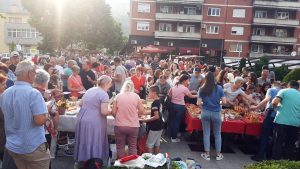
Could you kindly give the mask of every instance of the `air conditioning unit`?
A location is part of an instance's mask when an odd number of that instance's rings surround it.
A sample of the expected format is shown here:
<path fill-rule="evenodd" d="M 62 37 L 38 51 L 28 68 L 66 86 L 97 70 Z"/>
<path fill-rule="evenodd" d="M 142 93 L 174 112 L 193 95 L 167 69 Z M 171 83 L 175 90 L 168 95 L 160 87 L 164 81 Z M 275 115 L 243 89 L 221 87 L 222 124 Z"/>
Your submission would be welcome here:
<path fill-rule="evenodd" d="M 159 46 L 159 41 L 154 41 L 154 45 Z"/>
<path fill-rule="evenodd" d="M 173 46 L 173 42 L 168 42 L 168 46 Z"/>
<path fill-rule="evenodd" d="M 131 40 L 131 44 L 137 44 L 137 40 Z"/>
<path fill-rule="evenodd" d="M 201 46 L 205 48 L 207 47 L 207 44 L 202 44 Z"/>
<path fill-rule="evenodd" d="M 201 24 L 201 28 L 203 29 L 206 29 L 206 24 Z"/>

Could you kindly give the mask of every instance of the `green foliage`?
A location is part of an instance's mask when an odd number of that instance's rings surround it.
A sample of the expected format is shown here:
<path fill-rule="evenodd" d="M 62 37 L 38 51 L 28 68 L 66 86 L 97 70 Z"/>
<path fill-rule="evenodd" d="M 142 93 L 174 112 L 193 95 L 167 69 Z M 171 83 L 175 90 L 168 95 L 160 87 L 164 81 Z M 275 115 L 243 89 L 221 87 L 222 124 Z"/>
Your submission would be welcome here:
<path fill-rule="evenodd" d="M 242 68 L 245 67 L 246 67 L 246 58 L 242 58 L 239 63 L 239 65 L 238 69 L 241 73 L 242 72 Z"/>
<path fill-rule="evenodd" d="M 87 49 L 94 50 L 98 48 L 110 48 L 111 51 L 120 50 L 123 46 L 123 42 L 124 38 L 121 29 L 121 25 L 115 21 L 111 14 L 110 7 L 105 2 L 105 0 L 67 0 L 61 1 L 45 0 L 41 1 L 31 0 L 22 0 L 23 5 L 30 13 L 30 18 L 29 23 L 39 31 L 43 37 L 43 42 L 39 45 L 39 49 L 48 52 L 54 52 L 52 51 L 63 49 L 70 45 L 79 43 L 84 45 Z M 62 2 L 61 7 L 59 4 Z"/>
<path fill-rule="evenodd" d="M 283 78 L 283 82 L 288 82 L 292 80 L 300 80 L 300 68 L 296 69 L 295 69 L 291 71 Z"/>
<path fill-rule="evenodd" d="M 253 72 L 254 71 L 259 78 L 261 73 L 262 67 L 262 66 L 267 65 L 268 65 L 269 61 L 266 57 L 262 57 L 257 61 L 255 63 Z"/>
<path fill-rule="evenodd" d="M 283 64 L 281 67 L 278 67 L 274 68 L 274 71 L 276 80 L 282 81 L 283 79 L 290 71 L 288 68 L 288 66 Z"/>
<path fill-rule="evenodd" d="M 243 168 L 245 169 L 299 169 L 300 167 L 300 161 L 290 161 L 284 160 L 280 160 L 278 161 L 265 161 L 253 164 L 248 165 Z"/>
<path fill-rule="evenodd" d="M 15 51 L 16 47 L 16 44 L 13 42 L 9 44 L 9 51 L 11 52 Z"/>

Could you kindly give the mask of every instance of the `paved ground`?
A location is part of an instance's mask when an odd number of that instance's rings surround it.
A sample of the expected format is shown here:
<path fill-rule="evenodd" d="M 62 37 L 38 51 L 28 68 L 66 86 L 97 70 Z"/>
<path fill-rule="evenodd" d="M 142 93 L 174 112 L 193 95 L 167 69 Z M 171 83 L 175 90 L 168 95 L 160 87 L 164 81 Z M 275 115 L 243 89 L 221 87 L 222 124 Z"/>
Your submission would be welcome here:
<path fill-rule="evenodd" d="M 240 151 L 237 144 L 238 143 L 230 142 L 228 144 L 234 152 L 235 153 L 223 153 L 224 157 L 225 158 L 221 161 L 216 161 L 213 157 L 211 161 L 207 161 L 201 158 L 200 155 L 201 152 L 197 152 L 191 151 L 188 145 L 189 144 L 194 143 L 196 142 L 191 142 L 186 140 L 190 137 L 186 136 L 182 139 L 185 141 L 178 143 L 172 143 L 167 139 L 161 143 L 161 152 L 168 152 L 171 156 L 171 158 L 179 157 L 184 160 L 188 158 L 192 158 L 202 165 L 204 169 L 241 169 L 247 164 L 252 163 L 254 162 L 250 159 L 250 155 L 247 155 Z M 58 157 L 52 161 L 52 169 L 73 169 L 74 163 L 72 157 Z M 214 156 L 214 153 L 212 153 L 212 157 Z"/>

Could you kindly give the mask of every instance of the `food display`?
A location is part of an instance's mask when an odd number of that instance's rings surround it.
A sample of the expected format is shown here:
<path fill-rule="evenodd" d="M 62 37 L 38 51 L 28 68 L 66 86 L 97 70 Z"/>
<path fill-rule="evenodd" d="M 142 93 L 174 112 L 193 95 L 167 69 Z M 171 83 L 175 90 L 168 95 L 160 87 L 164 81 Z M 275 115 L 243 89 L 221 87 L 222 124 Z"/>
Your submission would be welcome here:
<path fill-rule="evenodd" d="M 148 100 L 141 99 L 142 101 L 142 103 L 144 107 L 146 112 L 150 112 L 151 110 L 151 106 L 153 102 L 153 100 L 147 99 Z"/>
<path fill-rule="evenodd" d="M 190 105 L 186 105 L 187 110 L 190 114 L 192 117 L 197 118 L 201 112 L 201 110 L 198 106 L 193 104 L 188 104 Z"/>
<path fill-rule="evenodd" d="M 77 109 L 77 105 L 76 101 L 69 101 L 67 102 L 68 106 L 67 105 L 68 109 L 66 110 L 70 111 L 75 110 Z"/>
<path fill-rule="evenodd" d="M 242 114 L 240 112 L 230 109 L 224 109 L 222 112 L 222 116 L 223 120 L 235 120 L 242 119 Z"/>
<path fill-rule="evenodd" d="M 263 117 L 262 117 L 261 113 L 257 112 L 250 112 L 246 114 L 244 118 L 244 119 L 253 123 L 259 123 L 263 121 Z"/>

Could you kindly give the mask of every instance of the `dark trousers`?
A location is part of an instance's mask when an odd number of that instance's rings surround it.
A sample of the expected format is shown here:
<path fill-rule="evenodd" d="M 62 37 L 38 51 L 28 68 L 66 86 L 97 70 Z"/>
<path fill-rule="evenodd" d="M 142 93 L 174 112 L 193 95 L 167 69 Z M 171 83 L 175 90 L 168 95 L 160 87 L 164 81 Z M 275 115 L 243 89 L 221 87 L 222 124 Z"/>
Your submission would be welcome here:
<path fill-rule="evenodd" d="M 273 125 L 274 117 L 273 117 L 270 115 L 274 112 L 273 111 L 272 109 L 268 109 L 266 113 L 266 117 L 263 122 L 262 127 L 262 131 L 260 139 L 260 145 L 258 153 L 258 156 L 263 158 L 265 155 L 269 146 L 269 137 L 272 136 L 273 132 Z"/>
<path fill-rule="evenodd" d="M 272 152 L 272 157 L 275 161 L 276 160 L 282 159 L 282 148 L 284 143 L 285 145 L 285 149 L 287 153 L 287 158 L 291 160 L 293 159 L 293 153 L 295 145 L 296 140 L 297 140 L 299 128 L 298 127 L 280 124 L 276 124 L 275 122 L 274 127 L 274 131 L 273 136 L 274 140 Z"/>
<path fill-rule="evenodd" d="M 195 104 L 196 106 L 197 102 L 197 99 L 199 98 L 189 98 L 189 103 L 191 104 Z"/>
<path fill-rule="evenodd" d="M 6 149 L 5 148 L 3 158 L 2 169 L 18 169 L 15 163 L 13 158 L 9 155 Z"/>
<path fill-rule="evenodd" d="M 179 130 L 181 122 L 185 115 L 186 109 L 184 105 L 180 105 L 172 103 L 172 107 L 171 110 L 172 110 L 169 114 L 170 118 L 170 122 L 171 136 L 172 139 L 176 139 L 177 138 L 177 134 Z"/>

